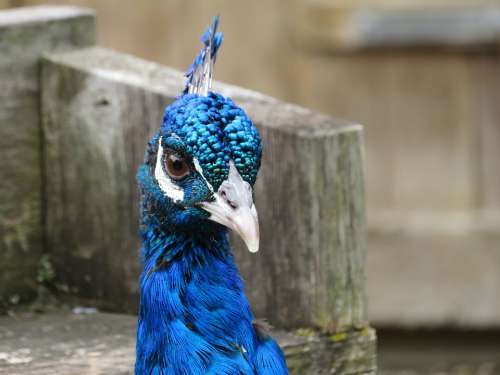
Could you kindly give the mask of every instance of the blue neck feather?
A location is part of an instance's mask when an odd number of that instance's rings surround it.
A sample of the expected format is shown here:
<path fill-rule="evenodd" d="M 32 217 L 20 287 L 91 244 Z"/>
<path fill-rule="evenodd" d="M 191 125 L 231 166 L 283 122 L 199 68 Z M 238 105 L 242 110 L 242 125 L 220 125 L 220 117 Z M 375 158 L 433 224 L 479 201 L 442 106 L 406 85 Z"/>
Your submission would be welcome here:
<path fill-rule="evenodd" d="M 280 349 L 272 339 L 258 332 L 253 325 L 253 316 L 243 290 L 243 285 L 229 247 L 226 230 L 215 224 L 211 227 L 202 228 L 197 234 L 166 230 L 150 222 L 143 226 L 143 242 L 142 255 L 144 267 L 140 282 L 141 294 L 137 340 L 136 374 L 161 374 L 165 375 L 192 374 L 263 374 L 275 375 L 287 374 L 286 365 Z"/>
<path fill-rule="evenodd" d="M 144 266 L 140 284 L 141 294 L 141 301 L 137 342 L 137 355 L 136 371 L 141 374 L 146 373 L 156 366 L 163 369 L 169 369 L 168 374 L 202 374 L 206 373 L 223 374 L 222 368 L 242 369 L 245 374 L 254 373 L 249 364 L 258 342 L 252 325 L 253 317 L 243 291 L 243 286 L 230 252 L 225 229 L 215 229 L 205 237 L 163 232 L 153 227 L 143 233 L 144 245 L 142 251 Z"/>

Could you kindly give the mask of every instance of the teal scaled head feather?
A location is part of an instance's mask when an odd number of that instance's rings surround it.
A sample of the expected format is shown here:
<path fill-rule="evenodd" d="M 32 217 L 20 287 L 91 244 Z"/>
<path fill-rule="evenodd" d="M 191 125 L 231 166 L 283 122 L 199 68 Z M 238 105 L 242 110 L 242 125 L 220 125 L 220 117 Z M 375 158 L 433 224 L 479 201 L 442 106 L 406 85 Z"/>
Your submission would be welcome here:
<path fill-rule="evenodd" d="M 185 374 L 264 374 L 275 375 L 288 373 L 282 352 L 274 340 L 257 326 L 243 290 L 243 284 L 233 260 L 227 237 L 227 228 L 238 232 L 252 253 L 259 249 L 259 233 L 257 213 L 253 200 L 253 188 L 260 165 L 262 149 L 259 134 L 247 114 L 230 99 L 210 91 L 214 63 L 223 37 L 217 30 L 219 20 L 217 16 L 202 38 L 203 48 L 187 72 L 187 82 L 184 92 L 165 109 L 164 118 L 159 130 L 149 142 L 144 163 L 139 169 L 138 178 L 141 194 L 141 226 L 143 271 L 141 275 L 139 321 L 137 335 L 137 354 L 135 371 L 136 375 L 151 374 L 178 375 Z"/>
<path fill-rule="evenodd" d="M 227 201 L 229 190 L 244 190 L 244 200 L 255 182 L 260 165 L 262 149 L 259 133 L 246 113 L 229 98 L 210 91 L 214 64 L 223 36 L 217 30 L 219 20 L 217 16 L 202 38 L 204 46 L 186 73 L 187 81 L 183 94 L 165 109 L 163 121 L 159 131 L 150 142 L 146 155 L 146 161 L 139 173 L 139 181 L 143 188 L 143 193 L 156 193 L 157 201 L 171 201 L 161 207 L 164 215 L 169 217 L 170 224 L 178 224 L 185 227 L 191 224 L 196 226 L 208 216 L 218 218 L 217 222 L 237 231 L 247 240 L 244 234 L 234 221 L 227 223 L 228 215 L 233 215 L 232 211 L 221 212 L 221 207 L 214 206 L 210 201 Z M 176 167 L 184 167 L 187 176 L 173 176 L 171 168 Z M 231 174 L 243 182 L 235 188 L 233 180 L 228 181 L 232 167 L 236 173 Z M 253 231 L 258 235 L 257 216 L 256 212 L 252 212 L 254 225 Z M 171 209 L 173 204 L 182 211 Z M 251 211 L 255 211 L 255 207 L 252 203 Z M 253 246 L 258 239 L 253 238 Z M 176 164 L 170 163 L 175 158 Z M 251 225 L 247 219 L 246 226 Z M 256 251 L 254 247 L 249 248 Z"/>

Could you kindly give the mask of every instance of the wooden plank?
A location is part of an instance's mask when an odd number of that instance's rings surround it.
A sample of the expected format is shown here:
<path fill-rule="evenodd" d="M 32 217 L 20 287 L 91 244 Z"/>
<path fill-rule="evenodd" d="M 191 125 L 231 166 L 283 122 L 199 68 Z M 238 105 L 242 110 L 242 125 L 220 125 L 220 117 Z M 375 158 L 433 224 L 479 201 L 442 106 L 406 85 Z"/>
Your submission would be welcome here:
<path fill-rule="evenodd" d="M 78 315 L 65 312 L 48 314 L 31 316 L 23 315 L 13 318 L 0 318 L 0 373 L 23 375 L 28 374 L 48 375 L 57 374 L 68 374 L 119 375 L 132 374 L 135 360 L 135 338 L 136 316 L 98 313 Z M 314 332 L 302 331 L 300 335 L 283 331 L 271 332 L 284 350 L 291 375 L 313 375 L 331 373 L 358 374 L 375 374 L 375 335 L 373 330 L 368 329 L 340 333 L 333 336 L 317 336 Z"/>
<path fill-rule="evenodd" d="M 146 142 L 160 124 L 163 109 L 181 90 L 184 80 L 180 72 L 105 49 L 94 48 L 67 53 L 50 55 L 44 62 L 42 104 L 46 153 L 47 241 L 56 261 L 58 280 L 76 293 L 105 308 L 123 311 L 135 311 L 137 301 L 138 249 L 138 210 L 135 172 L 142 159 Z M 256 316 L 265 316 L 278 327 L 317 326 L 329 332 L 365 326 L 364 267 L 365 254 L 362 143 L 361 126 L 338 121 L 240 88 L 219 84 L 214 89 L 230 96 L 248 110 L 261 132 L 265 149 L 261 173 L 256 186 L 257 205 L 261 222 L 261 251 L 253 257 L 238 247 L 236 254 Z"/>
<path fill-rule="evenodd" d="M 474 94 L 469 64 L 478 59 L 477 55 L 468 59 L 466 54 L 398 53 L 390 54 L 382 52 L 370 54 L 353 54 L 332 59 L 325 56 L 307 57 L 308 74 L 296 78 L 302 82 L 298 100 L 313 108 L 328 109 L 342 117 L 355 119 L 365 125 L 367 164 L 367 208 L 369 224 L 372 217 L 376 219 L 377 212 L 394 210 L 408 212 L 417 212 L 435 210 L 442 212 L 462 212 L 475 209 L 477 204 L 477 180 L 474 173 L 476 154 L 478 120 Z"/>
<path fill-rule="evenodd" d="M 500 233 L 498 223 L 496 230 L 489 232 L 481 228 L 477 230 L 465 230 L 449 233 L 424 231 L 419 233 L 407 233 L 395 231 L 391 233 L 370 233 L 369 237 L 370 249 L 367 268 L 368 288 L 370 299 L 369 312 L 370 320 L 378 327 L 397 327 L 406 329 L 448 327 L 459 327 L 463 329 L 478 329 L 491 330 L 500 327 L 500 307 L 499 294 L 500 276 L 498 272 Z"/>
<path fill-rule="evenodd" d="M 40 154 L 41 150 L 39 118 L 39 56 L 46 52 L 90 45 L 94 42 L 94 16 L 92 11 L 86 9 L 71 7 L 33 7 L 9 10 L 0 12 L 0 146 L 2 163 L 0 169 L 0 254 L 0 311 L 3 305 L 20 302 L 33 296 L 36 285 L 37 267 L 43 244 L 41 214 L 42 195 Z"/>
<path fill-rule="evenodd" d="M 479 194 L 478 203 L 485 216 L 491 217 L 496 223 L 500 223 L 500 174 L 496 172 L 498 168 L 498 160 L 500 160 L 500 110 L 498 103 L 500 96 L 500 52 L 483 56 L 468 61 L 470 74 L 471 96 L 473 100 L 476 117 L 475 125 L 477 130 L 477 158 L 476 163 L 473 167 L 474 173 L 473 177 L 477 180 Z"/>
<path fill-rule="evenodd" d="M 454 4 L 442 5 L 423 4 L 406 6 L 402 4 L 368 5 L 344 4 L 328 1 L 306 1 L 299 9 L 301 15 L 297 19 L 297 37 L 306 49 L 325 50 L 340 52 L 349 52 L 365 50 L 398 48 L 402 49 L 417 48 L 432 48 L 475 51 L 482 50 L 486 47 L 495 48 L 500 36 L 500 7 L 496 4 Z"/>

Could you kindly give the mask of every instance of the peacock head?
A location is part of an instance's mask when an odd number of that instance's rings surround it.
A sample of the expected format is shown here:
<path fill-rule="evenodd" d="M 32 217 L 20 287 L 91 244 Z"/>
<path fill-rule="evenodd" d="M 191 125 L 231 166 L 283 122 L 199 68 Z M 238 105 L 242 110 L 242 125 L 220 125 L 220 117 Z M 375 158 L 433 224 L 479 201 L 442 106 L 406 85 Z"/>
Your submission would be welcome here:
<path fill-rule="evenodd" d="M 146 154 L 146 162 L 139 172 L 139 180 L 143 194 L 143 206 L 148 216 L 154 216 L 167 225 L 190 230 L 224 226 L 237 232 L 242 238 L 251 252 L 257 252 L 259 245 L 259 230 L 257 213 L 253 199 L 253 188 L 260 165 L 262 149 L 259 133 L 246 113 L 229 98 L 208 91 L 216 52 L 222 40 L 222 35 L 216 32 L 218 17 L 201 40 L 206 44 L 187 73 L 188 80 L 184 94 L 166 108 L 161 128 L 151 141 Z"/>

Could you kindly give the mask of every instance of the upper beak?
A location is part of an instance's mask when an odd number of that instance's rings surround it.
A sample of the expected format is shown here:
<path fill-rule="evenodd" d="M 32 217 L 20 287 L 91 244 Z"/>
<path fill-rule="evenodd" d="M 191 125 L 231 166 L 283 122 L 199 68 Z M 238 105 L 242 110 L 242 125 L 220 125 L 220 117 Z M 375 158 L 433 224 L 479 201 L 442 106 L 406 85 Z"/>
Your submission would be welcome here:
<path fill-rule="evenodd" d="M 203 209 L 210 213 L 209 219 L 225 226 L 237 232 L 246 244 L 250 252 L 254 253 L 258 251 L 259 247 L 259 228 L 257 211 L 252 198 L 252 188 L 247 182 L 243 180 L 232 161 L 230 161 L 230 166 L 228 179 L 223 182 L 216 193 L 214 194 L 215 200 L 211 202 L 204 202 L 200 205 Z"/>

